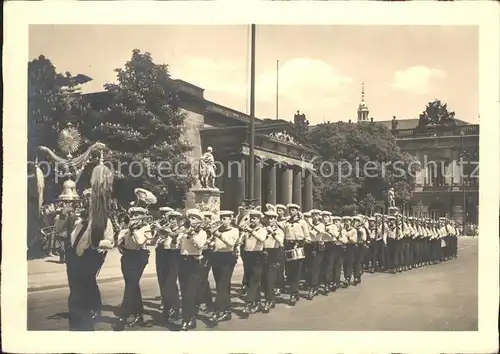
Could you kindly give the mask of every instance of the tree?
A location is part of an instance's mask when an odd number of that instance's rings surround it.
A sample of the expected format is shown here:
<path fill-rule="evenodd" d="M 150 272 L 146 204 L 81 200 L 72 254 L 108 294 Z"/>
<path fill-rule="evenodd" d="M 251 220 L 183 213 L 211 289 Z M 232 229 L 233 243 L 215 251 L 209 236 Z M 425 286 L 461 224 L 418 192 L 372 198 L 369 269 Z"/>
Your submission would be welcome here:
<path fill-rule="evenodd" d="M 309 121 L 306 119 L 306 115 L 297 111 L 297 112 L 294 116 L 294 128 L 298 135 L 299 135 L 304 138 L 305 138 L 308 132 L 309 125 Z"/>
<path fill-rule="evenodd" d="M 132 193 L 134 187 L 144 187 L 153 192 L 158 198 L 158 205 L 182 206 L 187 192 L 195 182 L 185 154 L 191 150 L 192 146 L 182 138 L 186 116 L 179 107 L 179 100 L 171 85 L 171 81 L 167 65 L 155 64 L 150 53 L 134 49 L 130 60 L 126 62 L 124 68 L 115 69 L 117 76 L 117 84 L 105 84 L 105 90 L 110 94 L 110 103 L 108 108 L 100 112 L 93 118 L 92 129 L 88 132 L 94 141 L 104 141 L 110 150 L 109 158 L 117 170 L 119 179 L 115 188 L 117 197 L 123 201 L 129 201 L 136 198 Z"/>
<path fill-rule="evenodd" d="M 455 125 L 455 112 L 451 111 L 452 112 L 448 111 L 447 104 L 443 103 L 439 100 L 435 100 L 428 103 L 424 111 L 420 114 L 419 119 L 419 128 L 425 127 L 429 125 Z"/>
<path fill-rule="evenodd" d="M 349 215 L 359 212 L 367 214 L 376 211 L 377 207 L 385 205 L 387 192 L 390 187 L 394 187 L 396 192 L 396 199 L 401 206 L 403 201 L 409 201 L 413 189 L 416 164 L 409 164 L 415 160 L 407 154 L 402 153 L 396 144 L 395 139 L 388 129 L 381 125 L 366 123 L 353 124 L 341 123 L 324 123 L 316 126 L 309 132 L 307 139 L 310 144 L 317 148 L 322 158 L 315 161 L 316 172 L 318 184 L 319 203 L 322 207 L 339 215 Z"/>

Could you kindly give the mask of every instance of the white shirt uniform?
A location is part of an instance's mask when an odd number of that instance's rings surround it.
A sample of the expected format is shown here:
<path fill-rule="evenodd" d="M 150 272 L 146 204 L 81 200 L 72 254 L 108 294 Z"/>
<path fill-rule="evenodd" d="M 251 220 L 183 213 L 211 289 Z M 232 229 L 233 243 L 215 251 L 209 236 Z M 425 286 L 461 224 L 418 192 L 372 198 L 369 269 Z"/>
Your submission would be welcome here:
<path fill-rule="evenodd" d="M 163 248 L 166 249 L 175 250 L 179 250 L 180 248 L 180 239 L 179 235 L 184 231 L 184 227 L 179 227 L 175 229 L 167 229 L 167 233 L 166 236 L 163 241 Z M 176 238 L 176 242 L 174 244 L 174 238 Z"/>
<path fill-rule="evenodd" d="M 284 231 L 285 235 L 285 240 L 289 241 L 310 240 L 310 234 L 309 227 L 306 221 L 302 219 L 297 220 L 299 221 L 293 221 L 289 220 L 285 223 L 285 227 Z"/>
<path fill-rule="evenodd" d="M 207 234 L 204 230 L 200 230 L 196 233 L 188 238 L 188 234 L 190 231 L 189 229 L 184 231 L 179 235 L 180 247 L 180 251 L 181 255 L 192 256 L 198 256 L 202 254 L 203 247 L 206 243 L 207 239 Z"/>
<path fill-rule="evenodd" d="M 283 246 L 284 238 L 284 232 L 277 226 L 275 227 L 271 227 L 267 228 L 267 237 L 264 242 L 264 248 L 279 248 Z"/>
<path fill-rule="evenodd" d="M 315 225 L 313 221 L 312 223 L 313 226 L 309 225 L 310 237 L 312 242 L 317 242 L 324 241 L 325 233 L 325 226 L 324 224 L 320 222 L 316 224 Z"/>
<path fill-rule="evenodd" d="M 325 234 L 323 238 L 324 242 L 334 242 L 338 240 L 339 236 L 339 230 L 337 226 L 333 223 L 330 224 L 326 225 L 325 226 Z"/>
<path fill-rule="evenodd" d="M 239 231 L 236 227 L 232 227 L 227 230 L 221 231 L 219 237 L 215 236 L 214 247 L 214 251 L 219 252 L 232 252 L 236 243 L 239 238 Z"/>
<path fill-rule="evenodd" d="M 245 239 L 245 251 L 252 252 L 258 251 L 262 251 L 264 246 L 264 242 L 267 237 L 267 230 L 264 226 L 260 226 L 256 228 L 254 228 L 251 232 L 247 232 Z"/>
<path fill-rule="evenodd" d="M 357 243 L 357 231 L 356 229 L 351 227 L 349 230 L 346 230 L 345 227 L 342 231 L 342 236 L 349 244 L 353 244 Z"/>
<path fill-rule="evenodd" d="M 153 237 L 152 232 L 150 225 L 146 225 L 142 227 L 133 231 L 132 232 L 129 228 L 121 230 L 118 236 L 118 243 L 122 243 L 124 248 L 128 250 L 138 250 L 146 248 L 146 242 Z"/>
<path fill-rule="evenodd" d="M 365 229 L 363 226 L 356 229 L 357 234 L 357 238 L 356 243 L 363 243 L 367 241 L 367 234 Z"/>

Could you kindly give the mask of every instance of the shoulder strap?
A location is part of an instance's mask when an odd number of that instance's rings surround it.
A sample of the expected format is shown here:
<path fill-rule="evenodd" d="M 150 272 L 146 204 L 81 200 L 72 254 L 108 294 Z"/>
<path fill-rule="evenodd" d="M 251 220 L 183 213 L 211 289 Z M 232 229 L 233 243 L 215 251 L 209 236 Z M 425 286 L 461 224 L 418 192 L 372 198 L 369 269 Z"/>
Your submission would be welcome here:
<path fill-rule="evenodd" d="M 74 244 L 72 247 L 75 249 L 76 249 L 87 228 L 88 226 L 88 221 L 86 220 L 81 222 L 82 227 L 81 228 L 78 234 L 75 239 Z"/>

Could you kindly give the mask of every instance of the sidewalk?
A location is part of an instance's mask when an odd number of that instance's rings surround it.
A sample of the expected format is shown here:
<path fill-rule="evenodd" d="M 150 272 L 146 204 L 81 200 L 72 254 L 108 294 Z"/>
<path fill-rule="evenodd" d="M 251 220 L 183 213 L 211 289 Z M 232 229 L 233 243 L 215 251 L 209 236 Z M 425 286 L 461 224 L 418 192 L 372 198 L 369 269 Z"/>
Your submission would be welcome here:
<path fill-rule="evenodd" d="M 65 264 L 58 263 L 60 257 L 55 256 L 42 259 L 28 260 L 28 293 L 32 292 L 52 289 L 67 288 L 68 286 Z M 123 277 L 121 270 L 121 262 L 120 264 L 121 255 L 116 248 L 109 251 L 103 266 L 98 276 L 98 282 L 102 283 L 120 280 L 122 281 Z M 156 277 L 155 254 L 154 247 L 151 247 L 149 261 L 143 273 L 143 278 Z M 239 260 L 236 267 L 241 266 L 241 260 Z"/>

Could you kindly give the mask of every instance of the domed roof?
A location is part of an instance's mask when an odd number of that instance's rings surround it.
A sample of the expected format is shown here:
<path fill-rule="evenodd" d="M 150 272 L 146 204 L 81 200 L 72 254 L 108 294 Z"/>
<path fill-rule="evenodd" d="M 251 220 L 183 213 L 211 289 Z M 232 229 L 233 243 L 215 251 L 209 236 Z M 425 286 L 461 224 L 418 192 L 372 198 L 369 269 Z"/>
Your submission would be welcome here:
<path fill-rule="evenodd" d="M 358 111 L 369 111 L 369 110 L 365 102 L 363 101 L 359 104 Z"/>

